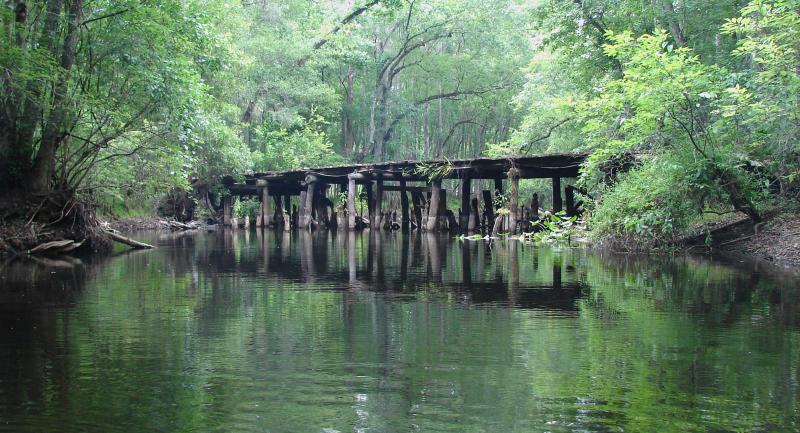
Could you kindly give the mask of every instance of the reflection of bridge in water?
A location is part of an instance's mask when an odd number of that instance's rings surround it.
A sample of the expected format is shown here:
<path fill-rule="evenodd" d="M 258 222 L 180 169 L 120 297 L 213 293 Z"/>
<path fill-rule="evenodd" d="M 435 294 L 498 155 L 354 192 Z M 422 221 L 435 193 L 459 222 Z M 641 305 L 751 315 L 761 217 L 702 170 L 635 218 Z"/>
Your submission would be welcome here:
<path fill-rule="evenodd" d="M 278 226 L 288 230 L 292 227 L 303 229 L 321 227 L 353 230 L 365 227 L 406 230 L 417 228 L 429 231 L 457 231 L 466 232 L 498 230 L 505 232 L 516 232 L 531 220 L 538 219 L 540 199 L 535 193 L 525 204 L 519 200 L 519 179 L 552 179 L 552 209 L 556 212 L 564 210 L 570 215 L 579 213 L 581 204 L 576 198 L 576 188 L 571 185 L 562 186 L 562 178 L 575 178 L 588 154 L 566 153 L 499 158 L 477 158 L 462 160 L 402 161 L 300 169 L 280 172 L 257 173 L 238 183 L 230 176 L 224 180 L 230 194 L 223 201 L 224 225 L 237 225 L 232 213 L 232 197 L 257 196 L 261 203 L 256 222 L 256 226 Z M 444 180 L 460 192 L 460 207 L 454 212 L 448 209 L 447 189 L 443 185 Z M 508 200 L 507 212 L 498 215 L 498 193 Z M 384 198 L 390 192 L 397 192 L 399 200 L 390 205 Z M 346 206 L 335 207 L 336 194 L 346 198 Z M 368 211 L 356 209 L 361 195 Z M 504 178 L 510 191 L 504 194 Z"/>
<path fill-rule="evenodd" d="M 220 271 L 265 274 L 315 286 L 322 284 L 331 288 L 383 292 L 396 296 L 425 293 L 452 298 L 460 302 L 480 304 L 486 303 L 511 305 L 519 307 L 577 311 L 577 300 L 587 289 L 577 263 L 580 255 L 571 252 L 557 253 L 547 249 L 537 251 L 518 242 L 460 241 L 432 233 L 418 233 L 407 235 L 372 232 L 289 232 L 265 230 L 249 231 L 222 231 L 225 248 L 216 250 L 237 250 L 249 252 L 237 258 L 229 254 L 221 255 Z"/>

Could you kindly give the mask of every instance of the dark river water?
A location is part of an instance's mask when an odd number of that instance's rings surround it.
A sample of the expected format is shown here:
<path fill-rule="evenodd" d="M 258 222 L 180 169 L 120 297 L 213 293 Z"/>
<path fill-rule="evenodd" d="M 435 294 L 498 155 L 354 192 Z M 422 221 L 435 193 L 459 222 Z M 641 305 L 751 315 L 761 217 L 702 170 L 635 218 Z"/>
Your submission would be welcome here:
<path fill-rule="evenodd" d="M 16 261 L 2 266 L 0 276 L 0 432 L 619 432 L 787 432 L 800 430 L 800 345 L 800 282 L 741 265 L 737 267 L 708 259 L 605 256 L 579 249 L 534 247 L 516 242 L 463 241 L 430 235 L 292 234 L 237 231 L 188 235 L 140 234 L 136 237 L 155 242 L 159 248 L 103 258 L 63 261 Z"/>

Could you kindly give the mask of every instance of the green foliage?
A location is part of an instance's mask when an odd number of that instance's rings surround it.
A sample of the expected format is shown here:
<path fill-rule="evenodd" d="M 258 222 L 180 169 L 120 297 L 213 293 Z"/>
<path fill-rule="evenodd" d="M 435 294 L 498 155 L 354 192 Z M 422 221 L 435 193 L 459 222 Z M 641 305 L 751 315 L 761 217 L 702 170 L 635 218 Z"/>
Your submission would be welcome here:
<path fill-rule="evenodd" d="M 499 190 L 495 190 L 493 197 L 493 204 L 495 208 L 508 211 L 507 206 L 510 200 L 510 192 L 503 194 Z"/>
<path fill-rule="evenodd" d="M 592 155 L 580 181 L 598 199 L 591 220 L 597 237 L 616 237 L 653 245 L 682 234 L 695 222 L 706 220 L 704 212 L 710 208 L 721 212 L 740 211 L 755 219 L 764 208 L 783 201 L 773 194 L 800 197 L 796 174 L 800 169 L 800 154 L 797 143 L 800 106 L 797 67 L 800 45 L 798 4 L 795 0 L 751 1 L 737 11 L 729 1 L 655 1 L 644 8 L 640 2 L 621 0 L 579 1 L 567 6 L 562 2 L 544 0 L 532 9 L 532 21 L 542 35 L 539 53 L 528 69 L 527 83 L 514 102 L 527 113 L 509 140 L 490 145 L 485 153 L 492 156 L 559 150 L 592 150 Z M 625 155 L 639 167 L 614 183 L 620 167 L 612 163 Z M 722 29 L 720 33 L 706 31 L 709 26 Z"/>
<path fill-rule="evenodd" d="M 335 197 L 335 207 L 338 212 L 345 212 L 347 208 L 348 192 L 338 192 Z"/>
<path fill-rule="evenodd" d="M 640 244 L 644 247 L 671 239 L 682 230 L 687 228 L 695 214 L 695 210 L 706 195 L 702 192 L 707 186 L 697 178 L 705 173 L 702 167 L 694 170 L 682 164 L 689 161 L 677 161 L 665 158 L 648 162 L 624 175 L 616 185 L 605 193 L 595 212 L 591 216 L 593 235 L 597 238 L 609 237 L 623 239 L 632 244 Z"/>
<path fill-rule="evenodd" d="M 579 221 L 577 216 L 567 216 L 566 212 L 562 211 L 554 214 L 547 212 L 535 223 L 533 232 L 523 233 L 522 240 L 531 241 L 537 244 L 551 245 L 560 244 L 569 244 L 573 237 L 584 234 L 585 228 L 583 221 Z"/>
<path fill-rule="evenodd" d="M 250 197 L 252 198 L 239 198 L 234 201 L 232 209 L 234 217 L 241 218 L 248 217 L 252 221 L 256 218 L 259 212 L 260 207 L 260 203 L 259 199 Z"/>
<path fill-rule="evenodd" d="M 430 181 L 436 180 L 440 180 L 452 172 L 453 168 L 453 164 L 445 158 L 445 162 L 440 163 L 436 162 L 432 163 L 425 163 L 417 164 L 411 174 L 421 176 L 426 178 Z"/>
<path fill-rule="evenodd" d="M 782 192 L 796 195 L 800 200 L 800 184 L 795 173 L 800 172 L 800 147 L 798 141 L 800 118 L 800 75 L 796 72 L 800 53 L 800 14 L 797 0 L 754 0 L 743 8 L 740 17 L 730 19 L 723 27 L 723 33 L 737 37 L 739 43 L 732 55 L 749 66 L 744 72 L 743 85 L 752 95 L 749 102 L 753 107 L 752 114 L 742 121 L 756 138 L 752 151 L 779 180 Z"/>
<path fill-rule="evenodd" d="M 333 165 L 341 163 L 345 161 L 334 152 L 332 144 L 323 130 L 324 122 L 321 117 L 315 116 L 309 121 L 302 120 L 295 129 L 272 129 L 267 125 L 258 130 L 253 140 L 255 168 L 258 171 L 283 170 L 295 169 L 303 167 Z"/>

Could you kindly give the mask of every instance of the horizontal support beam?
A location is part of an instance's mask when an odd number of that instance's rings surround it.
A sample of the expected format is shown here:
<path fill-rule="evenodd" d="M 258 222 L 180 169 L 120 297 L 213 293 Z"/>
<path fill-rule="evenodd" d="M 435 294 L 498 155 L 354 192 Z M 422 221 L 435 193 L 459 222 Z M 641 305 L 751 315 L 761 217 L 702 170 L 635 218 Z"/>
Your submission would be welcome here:
<path fill-rule="evenodd" d="M 405 186 L 405 190 L 409 192 L 414 191 L 426 192 L 430 192 L 431 188 L 428 186 Z M 384 192 L 389 192 L 393 191 L 398 192 L 402 190 L 399 185 L 384 185 L 383 188 Z"/>
<path fill-rule="evenodd" d="M 422 182 L 429 183 L 430 179 L 418 173 L 426 172 L 430 167 L 445 166 L 451 168 L 441 179 L 461 179 L 470 178 L 474 180 L 505 178 L 508 172 L 512 167 L 518 170 L 520 179 L 570 178 L 579 176 L 580 165 L 589 157 L 587 153 L 563 153 L 559 154 L 533 155 L 501 158 L 478 158 L 458 160 L 400 161 L 380 163 L 353 164 L 331 167 L 308 168 L 279 172 L 256 173 L 245 177 L 245 183 L 237 183 L 232 176 L 224 176 L 223 183 L 230 188 L 245 186 L 268 186 L 271 194 L 273 189 L 282 189 L 295 193 L 309 176 L 317 182 L 325 184 L 347 184 L 349 177 L 362 184 L 377 180 L 391 181 Z M 254 194 L 249 190 L 237 190 L 244 194 Z"/>
<path fill-rule="evenodd" d="M 228 187 L 228 189 L 232 195 L 239 196 L 259 196 L 262 187 L 253 185 L 235 184 Z M 295 195 L 299 195 L 303 189 L 299 183 L 294 186 L 269 186 L 269 195 L 272 196 Z"/>

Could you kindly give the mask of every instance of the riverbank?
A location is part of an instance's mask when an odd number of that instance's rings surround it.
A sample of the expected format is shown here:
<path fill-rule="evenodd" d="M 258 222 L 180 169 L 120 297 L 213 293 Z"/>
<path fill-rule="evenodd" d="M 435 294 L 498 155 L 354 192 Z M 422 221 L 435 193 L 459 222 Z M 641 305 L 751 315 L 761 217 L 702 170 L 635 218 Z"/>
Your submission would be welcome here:
<path fill-rule="evenodd" d="M 783 213 L 774 216 L 755 226 L 744 229 L 740 227 L 734 227 L 729 231 L 718 236 L 715 245 L 715 250 L 725 256 L 735 259 L 746 259 L 767 262 L 773 265 L 785 268 L 800 268 L 800 213 Z"/>
<path fill-rule="evenodd" d="M 80 230 L 68 224 L 43 225 L 39 223 L 27 222 L 21 218 L 5 221 L 0 225 L 0 256 L 8 254 L 12 255 L 23 254 L 30 250 L 46 243 L 61 242 L 72 240 L 76 244 L 75 248 L 70 248 L 69 251 L 80 248 L 84 249 L 88 248 L 96 252 L 110 250 L 111 240 L 107 231 L 116 232 L 127 235 L 140 231 L 190 231 L 207 227 L 204 223 L 197 223 L 183 224 L 153 216 L 147 217 L 110 217 L 106 216 L 93 219 L 94 223 L 90 226 L 84 224 Z M 113 239 L 124 243 L 125 240 Z M 91 242 L 84 242 L 88 238 Z M 47 254 L 55 254 L 51 251 Z"/>
<path fill-rule="evenodd" d="M 128 234 L 136 231 L 147 230 L 161 230 L 166 228 L 162 223 L 163 219 L 157 217 L 151 216 L 149 217 L 125 217 L 121 218 L 115 217 L 110 217 L 106 219 L 110 227 L 122 233 Z"/>
<path fill-rule="evenodd" d="M 735 261 L 743 260 L 764 262 L 776 267 L 800 269 L 800 213 L 781 213 L 770 217 L 755 227 L 745 218 L 733 219 L 712 228 L 713 240 L 709 251 Z M 20 227 L 0 226 L 0 252 L 4 249 L 23 251 L 45 240 L 54 240 L 56 233 L 37 233 L 29 227 L 24 230 Z M 169 230 L 161 217 L 146 217 L 100 218 L 100 224 L 124 234 L 129 234 L 144 230 Z M 691 250 L 697 247 L 708 248 L 705 244 L 705 234 L 708 228 L 700 234 L 694 236 L 685 242 L 684 248 Z"/>

